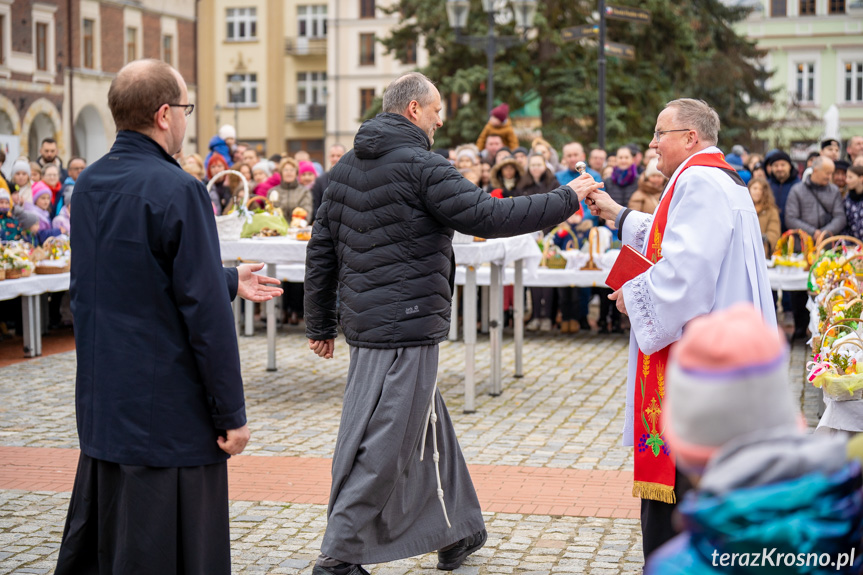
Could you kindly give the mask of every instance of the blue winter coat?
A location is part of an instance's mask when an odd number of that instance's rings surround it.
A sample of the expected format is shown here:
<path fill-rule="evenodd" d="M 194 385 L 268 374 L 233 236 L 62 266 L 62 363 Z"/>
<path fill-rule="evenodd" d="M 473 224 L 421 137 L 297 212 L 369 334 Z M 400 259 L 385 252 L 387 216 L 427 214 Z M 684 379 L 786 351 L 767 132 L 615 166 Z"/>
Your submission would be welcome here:
<path fill-rule="evenodd" d="M 74 233 L 70 293 L 75 325 L 77 361 L 76 398 L 78 432 L 82 451 L 90 457 L 122 464 L 161 467 L 203 466 L 229 458 L 216 444 L 222 430 L 240 428 L 246 421 L 239 355 L 230 300 L 236 295 L 237 271 L 223 269 L 212 207 L 203 184 L 182 170 L 175 160 L 151 138 L 137 132 L 120 131 L 110 152 L 82 172 L 75 186 Z"/>
<path fill-rule="evenodd" d="M 229 167 L 233 156 L 229 146 L 227 144 L 220 136 L 216 135 L 211 138 L 208 147 L 210 151 L 204 161 L 204 166 L 208 165 L 210 158 L 215 151 L 220 154 L 227 160 Z"/>

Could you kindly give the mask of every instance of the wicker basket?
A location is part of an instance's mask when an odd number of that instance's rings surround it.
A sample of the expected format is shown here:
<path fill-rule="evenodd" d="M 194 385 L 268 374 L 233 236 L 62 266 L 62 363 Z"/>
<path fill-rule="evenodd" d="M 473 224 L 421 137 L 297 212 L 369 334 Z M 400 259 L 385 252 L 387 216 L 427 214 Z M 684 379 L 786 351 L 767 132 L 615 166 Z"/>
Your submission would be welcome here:
<path fill-rule="evenodd" d="M 862 241 L 855 237 L 846 235 L 838 235 L 825 238 L 815 246 L 812 252 L 808 255 L 808 259 L 810 266 L 822 257 L 827 250 L 832 249 L 838 244 L 845 246 L 852 244 L 856 245 L 863 252 L 863 241 Z"/>
<path fill-rule="evenodd" d="M 66 273 L 70 271 L 70 263 L 65 264 L 67 265 L 61 266 L 53 266 L 41 265 L 37 264 L 34 269 L 34 273 L 41 275 Z"/>
<path fill-rule="evenodd" d="M 5 279 L 18 279 L 22 277 L 22 270 L 19 268 L 15 268 L 11 269 L 5 269 Z"/>
<path fill-rule="evenodd" d="M 569 227 L 557 226 L 544 238 L 542 248 L 543 255 L 540 264 L 541 267 L 545 267 L 549 269 L 562 269 L 566 268 L 567 262 L 561 251 L 553 242 L 554 238 L 559 230 L 564 229 L 572 238 L 576 246 L 578 245 L 578 240 Z"/>
<path fill-rule="evenodd" d="M 218 180 L 230 174 L 238 176 L 242 182 L 244 195 L 242 203 L 242 208 L 224 215 L 216 216 L 216 223 L 219 239 L 223 241 L 232 241 L 239 240 L 243 226 L 246 222 L 247 206 L 249 199 L 249 187 L 247 179 L 241 172 L 233 170 L 226 170 L 214 176 L 208 183 L 207 186 L 208 193 Z"/>
<path fill-rule="evenodd" d="M 792 267 L 797 267 L 802 269 L 807 272 L 810 264 L 809 259 L 810 255 L 814 249 L 814 242 L 811 236 L 803 230 L 799 229 L 785 231 L 777 242 L 773 257 L 775 264 L 779 266 Z M 795 237 L 799 239 L 801 246 L 801 253 L 795 252 Z"/>

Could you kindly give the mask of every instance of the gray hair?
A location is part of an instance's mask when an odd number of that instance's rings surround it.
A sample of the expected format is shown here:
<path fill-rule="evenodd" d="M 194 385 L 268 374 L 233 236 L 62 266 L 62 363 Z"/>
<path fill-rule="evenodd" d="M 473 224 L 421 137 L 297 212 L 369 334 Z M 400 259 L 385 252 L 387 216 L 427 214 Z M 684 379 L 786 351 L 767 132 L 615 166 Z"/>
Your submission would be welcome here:
<path fill-rule="evenodd" d="M 704 101 L 690 98 L 681 98 L 669 102 L 665 108 L 676 108 L 676 121 L 682 126 L 695 130 L 706 143 L 714 146 L 718 141 L 718 136 L 720 128 L 720 120 L 716 111 Z"/>
<path fill-rule="evenodd" d="M 411 101 L 416 101 L 422 106 L 428 105 L 433 99 L 436 89 L 432 82 L 424 75 L 418 72 L 410 72 L 392 81 L 383 94 L 382 111 L 386 113 L 393 113 L 400 114 L 404 113 Z"/>

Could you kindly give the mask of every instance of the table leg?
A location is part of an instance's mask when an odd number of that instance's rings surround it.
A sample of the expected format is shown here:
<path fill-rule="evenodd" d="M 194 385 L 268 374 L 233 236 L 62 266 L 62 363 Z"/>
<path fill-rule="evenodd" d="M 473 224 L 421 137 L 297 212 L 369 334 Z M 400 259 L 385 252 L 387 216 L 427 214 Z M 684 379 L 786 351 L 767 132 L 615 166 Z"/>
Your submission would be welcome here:
<path fill-rule="evenodd" d="M 476 268 L 468 266 L 466 272 L 466 280 L 463 293 L 463 313 L 464 325 L 463 334 L 465 345 L 465 390 L 464 413 L 472 413 L 476 412 L 475 402 L 475 359 L 477 310 L 476 285 Z"/>
<path fill-rule="evenodd" d="M 22 296 L 23 341 L 24 345 L 23 350 L 26 356 L 31 357 L 35 357 L 37 353 L 36 335 L 40 329 L 35 309 L 38 301 L 38 296 Z"/>
<path fill-rule="evenodd" d="M 503 311 L 502 266 L 497 264 L 491 264 L 489 308 L 490 322 L 489 320 L 490 334 L 491 362 L 491 386 L 490 395 L 499 396 L 502 392 L 502 379 L 501 375 L 502 367 L 502 315 Z"/>
<path fill-rule="evenodd" d="M 451 317 L 450 328 L 448 336 L 449 341 L 458 341 L 458 285 L 453 285 L 453 293 L 451 309 Z"/>
<path fill-rule="evenodd" d="M 267 314 L 267 371 L 276 371 L 276 327 L 275 298 L 266 302 Z M 272 277 L 276 276 L 276 264 L 266 264 L 267 276 Z"/>
<path fill-rule="evenodd" d="M 248 300 L 244 300 L 245 326 L 244 335 L 249 336 L 254 336 L 254 302 Z"/>
<path fill-rule="evenodd" d="M 514 331 L 515 363 L 515 372 L 514 376 L 518 378 L 523 377 L 523 359 L 522 355 L 524 336 L 524 296 L 523 273 L 523 260 L 516 260 L 514 268 L 514 311 L 513 315 Z"/>
<path fill-rule="evenodd" d="M 489 333 L 489 286 L 480 286 L 480 332 L 484 334 Z"/>
<path fill-rule="evenodd" d="M 34 331 L 35 353 L 36 356 L 42 356 L 42 335 L 46 328 L 43 324 L 42 319 L 42 296 L 34 296 L 34 303 L 35 310 L 34 319 L 34 324 L 35 328 Z"/>

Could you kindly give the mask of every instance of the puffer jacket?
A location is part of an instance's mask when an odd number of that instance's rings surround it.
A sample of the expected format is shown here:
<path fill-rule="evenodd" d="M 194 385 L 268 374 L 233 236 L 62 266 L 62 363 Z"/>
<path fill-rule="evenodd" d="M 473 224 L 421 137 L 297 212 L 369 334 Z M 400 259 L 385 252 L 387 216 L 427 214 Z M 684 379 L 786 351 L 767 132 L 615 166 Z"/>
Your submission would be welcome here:
<path fill-rule="evenodd" d="M 444 158 L 430 152 L 429 136 L 401 115 L 385 113 L 365 122 L 359 129 L 352 148 L 330 171 L 330 182 L 319 208 L 307 250 L 305 284 L 306 337 L 316 341 L 337 337 L 336 292 L 339 297 L 339 320 L 349 345 L 371 348 L 393 348 L 432 345 L 445 340 L 449 329 L 454 263 L 452 244 L 453 231 L 489 238 L 512 236 L 531 232 L 559 223 L 575 212 L 579 205 L 576 194 L 566 187 L 530 197 L 496 199 L 468 181 Z"/>

